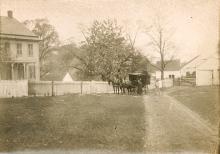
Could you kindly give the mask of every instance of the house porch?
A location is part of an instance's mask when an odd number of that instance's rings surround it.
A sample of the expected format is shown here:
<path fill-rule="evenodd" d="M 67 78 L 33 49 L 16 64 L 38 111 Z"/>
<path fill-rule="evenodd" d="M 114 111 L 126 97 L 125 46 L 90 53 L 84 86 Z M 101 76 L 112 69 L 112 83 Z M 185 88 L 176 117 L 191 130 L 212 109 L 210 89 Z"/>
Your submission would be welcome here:
<path fill-rule="evenodd" d="M 36 67 L 35 63 L 28 62 L 9 62 L 5 63 L 2 63 L 0 67 L 0 80 L 36 80 Z"/>

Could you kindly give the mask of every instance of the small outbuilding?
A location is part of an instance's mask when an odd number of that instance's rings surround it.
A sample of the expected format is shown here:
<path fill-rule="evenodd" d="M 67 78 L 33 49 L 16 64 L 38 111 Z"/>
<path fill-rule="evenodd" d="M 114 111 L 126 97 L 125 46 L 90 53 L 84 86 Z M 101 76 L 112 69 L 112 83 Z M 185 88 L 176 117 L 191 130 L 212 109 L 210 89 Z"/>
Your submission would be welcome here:
<path fill-rule="evenodd" d="M 62 80 L 62 82 L 73 82 L 73 80 L 70 74 L 69 75 L 68 71 Z"/>
<path fill-rule="evenodd" d="M 219 58 L 215 57 L 208 57 L 203 63 L 196 68 L 196 85 L 200 86 L 205 85 L 219 85 L 219 79 L 220 69 L 219 62 Z"/>

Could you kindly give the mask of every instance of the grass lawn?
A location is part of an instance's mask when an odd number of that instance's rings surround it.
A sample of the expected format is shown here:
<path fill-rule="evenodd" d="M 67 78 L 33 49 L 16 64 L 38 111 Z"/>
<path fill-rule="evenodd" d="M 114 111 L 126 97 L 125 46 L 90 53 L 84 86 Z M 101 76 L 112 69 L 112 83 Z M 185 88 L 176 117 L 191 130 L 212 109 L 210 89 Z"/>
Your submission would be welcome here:
<path fill-rule="evenodd" d="M 144 141 L 143 137 L 145 136 L 144 113 L 144 105 L 141 97 L 124 96 L 116 95 L 103 95 L 99 96 L 95 95 L 71 95 L 67 96 L 47 97 L 20 98 L 12 99 L 0 99 L 0 151 L 14 151 L 28 149 L 34 150 L 41 149 L 64 149 L 69 150 L 74 149 L 96 149 L 119 150 L 140 152 L 144 150 Z"/>
<path fill-rule="evenodd" d="M 169 95 L 174 97 L 193 111 L 197 112 L 201 117 L 210 122 L 213 126 L 217 126 L 218 124 L 219 100 L 219 88 L 217 87 L 205 86 L 203 87 L 174 87 L 174 89 L 171 89 L 172 91 Z"/>

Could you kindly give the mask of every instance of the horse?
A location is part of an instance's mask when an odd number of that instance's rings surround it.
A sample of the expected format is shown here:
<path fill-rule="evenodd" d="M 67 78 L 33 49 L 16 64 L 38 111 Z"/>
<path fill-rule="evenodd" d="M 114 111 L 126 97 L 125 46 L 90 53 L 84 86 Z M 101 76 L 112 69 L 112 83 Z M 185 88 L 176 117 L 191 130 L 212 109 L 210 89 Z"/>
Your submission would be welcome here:
<path fill-rule="evenodd" d="M 120 92 L 120 88 L 121 90 L 120 85 L 119 79 L 115 78 L 111 80 L 109 80 L 109 83 L 111 83 L 113 87 L 114 94 L 119 94 Z"/>
<path fill-rule="evenodd" d="M 120 79 L 118 78 L 114 78 L 113 80 L 109 80 L 109 83 L 111 83 L 113 87 L 114 93 L 115 94 L 126 94 L 126 89 L 128 94 L 129 95 L 138 93 L 137 92 L 137 84 L 133 82 L 133 83 L 129 80 Z"/>
<path fill-rule="evenodd" d="M 127 80 L 122 80 L 121 84 L 119 85 L 121 85 L 121 89 L 122 93 L 126 94 L 124 93 L 126 93 L 126 88 L 129 96 L 130 93 L 131 94 L 135 94 L 136 88 L 132 83 L 131 81 Z"/>

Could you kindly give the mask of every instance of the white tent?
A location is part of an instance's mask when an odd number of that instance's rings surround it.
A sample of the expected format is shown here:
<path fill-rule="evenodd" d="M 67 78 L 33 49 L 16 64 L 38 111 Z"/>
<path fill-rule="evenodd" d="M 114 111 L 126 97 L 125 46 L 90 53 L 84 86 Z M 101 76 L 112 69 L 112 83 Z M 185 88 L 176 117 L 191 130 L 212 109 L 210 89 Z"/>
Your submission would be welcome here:
<path fill-rule="evenodd" d="M 62 81 L 63 82 L 73 82 L 73 80 L 70 74 L 68 73 L 67 72 Z"/>

